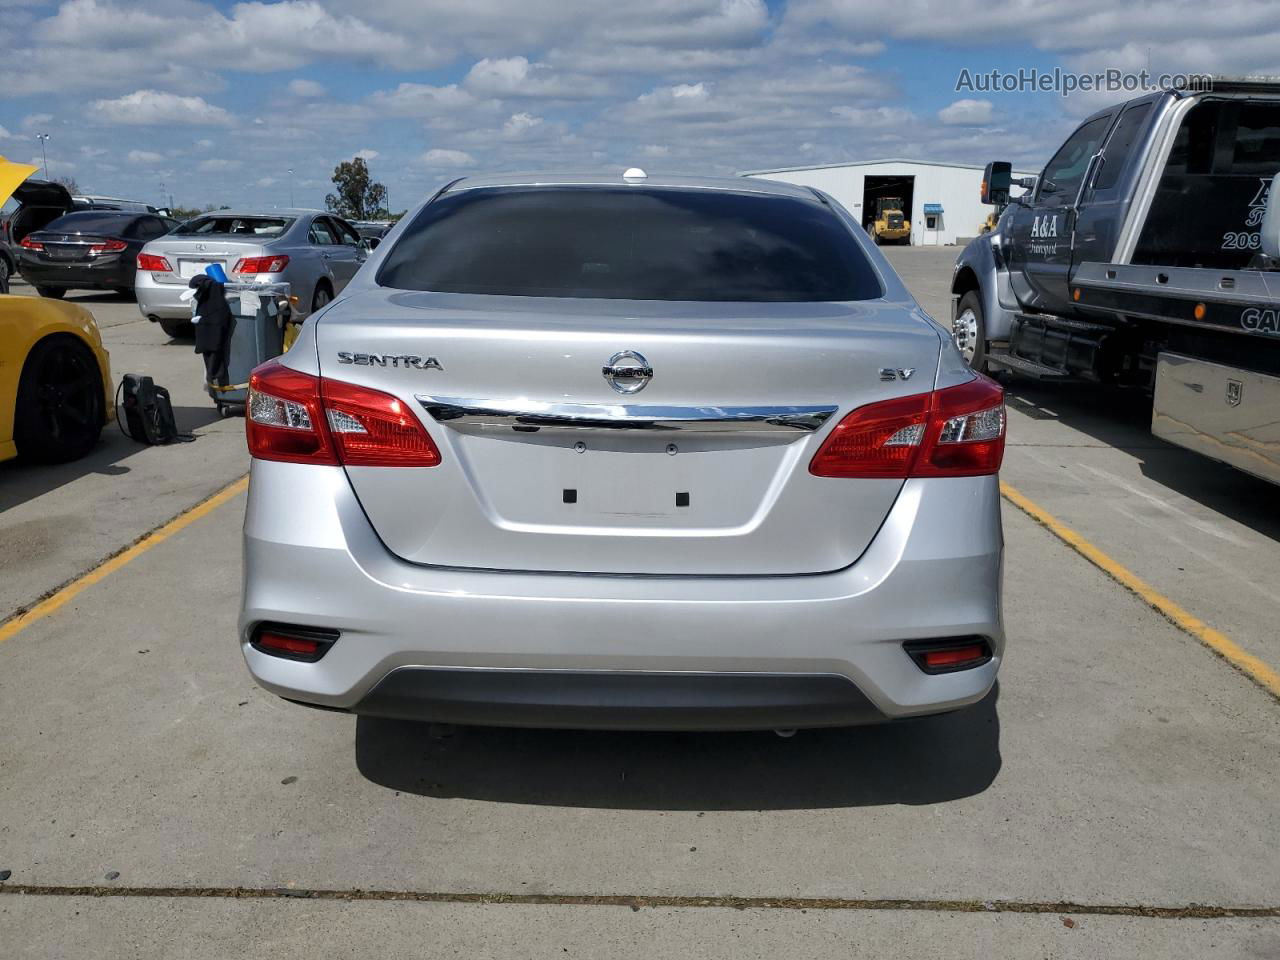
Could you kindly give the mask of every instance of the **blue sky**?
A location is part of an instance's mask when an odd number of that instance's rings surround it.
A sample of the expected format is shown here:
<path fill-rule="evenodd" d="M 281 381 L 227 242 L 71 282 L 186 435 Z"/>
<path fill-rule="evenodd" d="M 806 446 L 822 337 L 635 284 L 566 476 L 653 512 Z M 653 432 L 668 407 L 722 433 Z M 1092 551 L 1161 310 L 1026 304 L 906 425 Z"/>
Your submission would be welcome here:
<path fill-rule="evenodd" d="M 1125 94 L 956 94 L 960 69 L 1141 69 L 1280 74 L 1280 0 L 1115 5 L 1114 0 L 1078 0 L 1072 4 L 1003 0 L 861 2 L 857 0 L 653 0 L 631 5 L 585 0 L 285 0 L 239 3 L 192 0 L 0 0 L 0 155 L 40 162 L 39 133 L 47 133 L 50 174 L 73 176 L 83 190 L 160 201 L 164 192 L 186 207 L 215 203 L 274 205 L 296 204 L 322 207 L 335 163 L 363 154 L 399 209 L 416 202 L 441 182 L 467 173 L 538 169 L 615 169 L 638 164 L 650 170 L 721 174 L 747 169 L 895 156 L 980 163 L 1001 157 L 1034 169 L 1080 116 Z"/>

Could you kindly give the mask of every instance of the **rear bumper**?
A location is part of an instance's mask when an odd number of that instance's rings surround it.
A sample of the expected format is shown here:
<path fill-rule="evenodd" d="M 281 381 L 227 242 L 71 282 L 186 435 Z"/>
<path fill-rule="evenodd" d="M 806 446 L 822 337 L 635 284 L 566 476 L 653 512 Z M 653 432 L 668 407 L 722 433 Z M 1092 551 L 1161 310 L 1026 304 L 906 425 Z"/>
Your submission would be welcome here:
<path fill-rule="evenodd" d="M 133 287 L 133 264 L 117 262 L 98 265 L 78 263 L 39 263 L 24 257 L 18 264 L 19 271 L 24 280 L 34 286 L 73 288 L 112 289 L 124 287 Z"/>
<path fill-rule="evenodd" d="M 191 303 L 182 301 L 178 298 L 189 287 L 185 282 L 173 283 L 160 283 L 154 280 L 150 272 L 135 271 L 135 277 L 130 281 L 134 288 L 140 313 L 146 318 L 169 319 L 191 319 Z"/>
<path fill-rule="evenodd" d="M 369 525 L 342 469 L 254 461 L 245 525 L 244 595 L 239 627 L 243 652 L 251 673 L 263 687 L 287 699 L 354 712 L 471 723 L 677 729 L 728 729 L 840 725 L 945 712 L 977 702 L 992 688 L 1004 652 L 1001 606 L 1002 543 L 998 481 L 993 477 L 908 480 L 872 545 L 854 565 L 821 575 L 766 577 L 639 577 L 503 572 L 433 568 L 406 563 L 388 552 Z M 904 652 L 903 641 L 977 635 L 989 639 L 994 657 L 980 668 L 926 676 Z M 269 656 L 248 643 L 255 626 L 266 621 L 337 629 L 342 636 L 317 663 Z"/>
<path fill-rule="evenodd" d="M 363 715 L 475 725 L 641 730 L 726 730 L 836 726 L 882 722 L 887 719 L 849 679 L 839 675 L 734 673 L 518 670 L 401 667 L 384 676 L 351 711 Z"/>

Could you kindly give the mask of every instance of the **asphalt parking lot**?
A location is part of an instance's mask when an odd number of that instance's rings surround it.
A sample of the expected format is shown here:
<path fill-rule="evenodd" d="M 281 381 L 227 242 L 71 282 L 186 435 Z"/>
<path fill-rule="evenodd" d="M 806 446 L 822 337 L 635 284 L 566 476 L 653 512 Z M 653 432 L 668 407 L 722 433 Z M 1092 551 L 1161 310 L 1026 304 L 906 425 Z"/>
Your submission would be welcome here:
<path fill-rule="evenodd" d="M 1004 469 L 1008 655 L 996 693 L 964 713 L 882 728 L 773 734 L 655 735 L 468 729 L 453 731 L 304 710 L 259 691 L 246 674 L 235 639 L 245 455 L 241 420 L 220 420 L 200 388 L 200 360 L 114 295 L 73 295 L 97 315 L 116 373 L 149 373 L 169 389 L 192 444 L 143 449 L 111 428 L 90 458 L 56 469 L 0 464 L 0 812 L 0 921 L 6 956 L 299 956 L 886 957 L 1280 957 L 1280 700 L 1266 687 L 1280 667 L 1280 520 L 1274 487 L 1153 439 L 1140 399 L 1016 381 L 1009 384 L 1010 429 Z M 946 319 L 952 248 L 888 251 L 926 310 Z"/>

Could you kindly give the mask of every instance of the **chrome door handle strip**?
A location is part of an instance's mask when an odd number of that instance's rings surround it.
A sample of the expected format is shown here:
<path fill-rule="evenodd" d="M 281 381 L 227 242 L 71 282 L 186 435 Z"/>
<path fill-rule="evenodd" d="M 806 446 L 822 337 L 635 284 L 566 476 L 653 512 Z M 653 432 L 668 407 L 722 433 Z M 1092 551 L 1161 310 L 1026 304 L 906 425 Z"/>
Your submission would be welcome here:
<path fill-rule="evenodd" d="M 762 406 L 687 406 L 608 404 L 545 403 L 521 399 L 471 399 L 417 396 L 418 400 L 435 421 L 466 432 L 506 429 L 528 431 L 546 428 L 561 430 L 646 430 L 658 431 L 783 433 L 812 432 L 820 429 L 838 408 L 833 405 Z"/>

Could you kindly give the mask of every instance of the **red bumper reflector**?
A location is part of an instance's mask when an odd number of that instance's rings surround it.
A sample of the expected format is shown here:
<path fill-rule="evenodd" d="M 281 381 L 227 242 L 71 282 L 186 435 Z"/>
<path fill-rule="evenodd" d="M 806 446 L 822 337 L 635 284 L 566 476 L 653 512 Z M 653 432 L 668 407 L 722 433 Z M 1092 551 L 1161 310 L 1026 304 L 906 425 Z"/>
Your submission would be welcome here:
<path fill-rule="evenodd" d="M 269 624 L 264 624 L 255 631 L 250 644 L 261 652 L 284 658 L 312 662 L 321 659 L 340 635 L 336 630 Z"/>
<path fill-rule="evenodd" d="M 952 640 L 929 641 L 914 641 L 904 644 L 905 650 L 921 670 L 929 674 L 945 673 L 974 668 L 990 661 L 992 656 L 989 643 L 983 638 L 957 638 Z"/>

